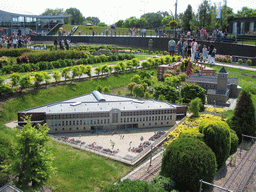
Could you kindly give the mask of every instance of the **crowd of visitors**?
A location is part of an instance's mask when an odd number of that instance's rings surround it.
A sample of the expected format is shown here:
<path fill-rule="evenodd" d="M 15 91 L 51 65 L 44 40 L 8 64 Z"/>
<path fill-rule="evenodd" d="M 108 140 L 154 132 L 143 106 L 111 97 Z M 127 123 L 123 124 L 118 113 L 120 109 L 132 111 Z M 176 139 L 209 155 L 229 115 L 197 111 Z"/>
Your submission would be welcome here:
<path fill-rule="evenodd" d="M 195 38 L 191 41 L 193 42 L 189 42 L 188 39 L 182 39 L 181 37 L 177 44 L 172 36 L 170 40 L 168 43 L 168 49 L 170 56 L 174 56 L 177 48 L 178 55 L 180 55 L 184 58 L 186 58 L 190 57 L 192 62 L 193 62 L 197 63 L 200 59 L 202 62 L 206 62 L 207 57 L 208 58 L 207 62 L 210 64 L 215 64 L 215 59 L 216 51 L 217 51 L 214 45 L 212 44 L 215 42 L 211 41 L 210 44 L 209 48 L 205 45 L 198 44 Z"/>
<path fill-rule="evenodd" d="M 14 33 L 10 36 L 6 35 L 0 36 L 0 48 L 8 48 L 6 49 L 15 48 L 20 48 L 25 47 L 31 45 L 31 40 L 30 36 L 22 35 L 18 35 L 15 33 Z"/>
<path fill-rule="evenodd" d="M 65 46 L 67 51 L 68 49 L 69 51 L 70 43 L 71 41 L 69 39 L 65 39 L 63 38 L 59 40 L 58 39 L 57 37 L 54 41 L 55 50 L 58 50 L 58 44 L 60 49 L 61 50 L 65 50 Z"/>

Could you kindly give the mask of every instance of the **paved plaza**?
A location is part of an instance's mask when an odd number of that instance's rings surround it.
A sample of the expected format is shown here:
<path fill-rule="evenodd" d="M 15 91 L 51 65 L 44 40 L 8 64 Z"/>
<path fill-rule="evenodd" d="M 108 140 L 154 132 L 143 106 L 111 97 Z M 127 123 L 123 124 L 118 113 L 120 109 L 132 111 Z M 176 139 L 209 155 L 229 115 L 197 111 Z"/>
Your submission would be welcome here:
<path fill-rule="evenodd" d="M 90 149 L 96 148 L 104 149 L 109 149 L 117 152 L 114 156 L 125 159 L 130 160 L 140 154 L 139 152 L 132 152 L 132 149 L 136 149 L 140 145 L 144 143 L 153 144 L 156 142 L 148 139 L 160 132 L 164 132 L 167 133 L 171 127 L 159 127 L 161 128 L 138 129 L 133 129 L 127 130 L 102 132 L 90 133 L 86 132 L 82 133 L 70 133 L 50 134 L 56 137 L 68 137 L 68 140 L 75 139 L 84 142 L 83 146 L 94 146 Z M 147 147 L 144 147 L 144 151 L 147 148 Z M 150 144 L 148 147 L 151 147 Z"/>

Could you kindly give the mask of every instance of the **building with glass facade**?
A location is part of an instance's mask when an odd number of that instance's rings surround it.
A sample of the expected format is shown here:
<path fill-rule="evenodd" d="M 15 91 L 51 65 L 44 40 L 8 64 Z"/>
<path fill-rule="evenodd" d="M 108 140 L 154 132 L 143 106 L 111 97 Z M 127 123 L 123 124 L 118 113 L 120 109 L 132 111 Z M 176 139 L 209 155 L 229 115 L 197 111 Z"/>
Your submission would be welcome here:
<path fill-rule="evenodd" d="M 70 17 L 70 15 L 58 15 L 54 16 L 46 15 L 35 15 L 23 14 L 7 12 L 2 10 L 0 10 L 0 28 L 3 29 L 3 34 L 5 35 L 6 34 L 11 35 L 14 31 L 17 35 L 18 34 L 18 30 L 21 30 L 22 34 L 29 34 L 29 29 L 33 29 L 31 30 L 38 32 L 36 33 L 40 33 L 43 31 L 47 31 L 55 26 L 59 24 L 64 24 L 64 19 Z"/>

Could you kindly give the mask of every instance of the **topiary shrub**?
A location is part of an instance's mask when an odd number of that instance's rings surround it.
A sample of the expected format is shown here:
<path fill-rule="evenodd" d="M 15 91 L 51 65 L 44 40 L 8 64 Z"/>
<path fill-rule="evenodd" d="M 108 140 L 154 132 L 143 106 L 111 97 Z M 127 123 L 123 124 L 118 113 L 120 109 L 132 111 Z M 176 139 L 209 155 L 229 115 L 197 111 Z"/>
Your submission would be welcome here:
<path fill-rule="evenodd" d="M 235 131 L 231 129 L 230 128 L 231 136 L 231 147 L 230 154 L 232 154 L 236 152 L 238 147 L 239 140 L 237 135 Z"/>
<path fill-rule="evenodd" d="M 238 59 L 238 63 L 241 64 L 243 63 L 243 60 L 242 59 Z"/>
<path fill-rule="evenodd" d="M 3 56 L 1 57 L 0 58 L 0 69 L 3 68 L 3 67 L 11 64 L 11 62 L 8 57 L 4 56 Z"/>
<path fill-rule="evenodd" d="M 255 110 L 251 96 L 251 94 L 250 92 L 246 90 L 242 90 L 241 92 L 234 111 L 234 116 L 230 119 L 227 121 L 231 129 L 233 129 L 236 133 L 239 138 L 240 142 L 242 138 L 242 134 L 249 135 L 254 135 L 256 131 L 256 125 L 255 127 L 256 122 L 255 117 Z"/>
<path fill-rule="evenodd" d="M 215 153 L 217 162 L 219 168 L 225 163 L 230 154 L 231 144 L 231 139 L 230 128 L 226 122 L 220 120 L 214 119 L 205 119 L 200 122 L 198 126 L 200 133 L 204 134 L 204 141 L 212 150 Z"/>
<path fill-rule="evenodd" d="M 208 182 L 212 182 L 216 173 L 217 164 L 215 155 L 211 149 L 202 141 L 198 139 L 190 137 L 182 137 L 175 140 L 167 146 L 166 150 L 163 155 L 162 164 L 160 175 L 171 178 L 175 181 L 176 185 L 176 189 L 181 190 L 198 191 L 200 184 L 199 180 L 203 179 L 203 180 Z"/>
<path fill-rule="evenodd" d="M 232 59 L 230 57 L 227 61 L 227 63 L 232 63 Z"/>
<path fill-rule="evenodd" d="M 215 60 L 217 61 L 215 62 L 220 62 L 220 58 L 218 57 L 217 56 Z"/>
<path fill-rule="evenodd" d="M 196 127 L 194 128 L 185 129 L 181 130 L 181 131 L 179 135 L 179 138 L 185 137 L 189 137 L 196 138 L 202 141 L 204 140 L 204 135 L 201 133 L 200 133 L 198 128 Z"/>
<path fill-rule="evenodd" d="M 225 63 L 227 63 L 227 58 L 225 57 L 221 60 Z"/>
<path fill-rule="evenodd" d="M 250 66 L 252 65 L 252 60 L 248 59 L 246 62 L 247 65 Z"/>

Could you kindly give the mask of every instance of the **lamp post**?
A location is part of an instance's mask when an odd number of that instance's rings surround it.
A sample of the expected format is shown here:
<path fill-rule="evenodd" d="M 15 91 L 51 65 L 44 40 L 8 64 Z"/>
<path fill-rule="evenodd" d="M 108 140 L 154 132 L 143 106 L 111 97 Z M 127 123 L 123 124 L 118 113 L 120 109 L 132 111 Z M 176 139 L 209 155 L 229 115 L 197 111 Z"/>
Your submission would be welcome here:
<path fill-rule="evenodd" d="M 178 0 L 176 0 L 175 7 L 175 21 L 177 21 L 177 4 Z M 175 30 L 175 38 L 177 38 L 176 27 L 174 28 Z"/>

